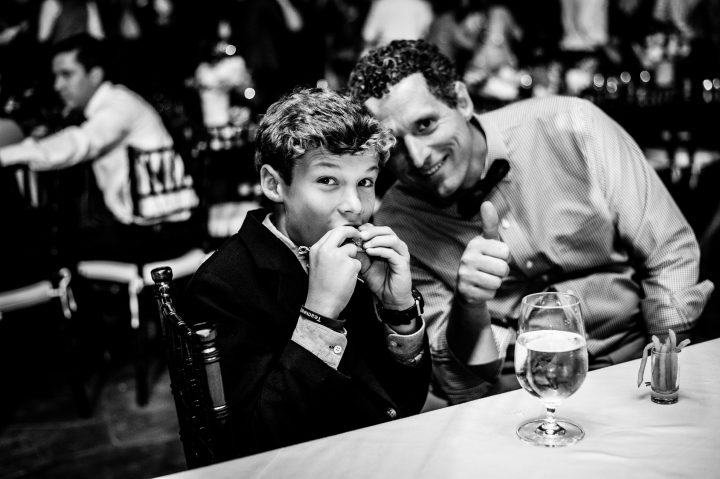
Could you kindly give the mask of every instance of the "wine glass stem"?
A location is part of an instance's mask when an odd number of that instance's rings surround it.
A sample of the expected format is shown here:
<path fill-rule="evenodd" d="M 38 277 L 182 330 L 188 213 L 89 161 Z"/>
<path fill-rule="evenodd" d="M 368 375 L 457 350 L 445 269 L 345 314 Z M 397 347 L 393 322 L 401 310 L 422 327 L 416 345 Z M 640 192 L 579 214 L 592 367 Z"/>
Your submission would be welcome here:
<path fill-rule="evenodd" d="M 557 424 L 555 412 L 555 408 L 546 407 L 546 417 L 544 422 L 539 428 L 541 433 L 547 435 L 552 435 L 563 434 L 565 430 L 561 426 Z"/>

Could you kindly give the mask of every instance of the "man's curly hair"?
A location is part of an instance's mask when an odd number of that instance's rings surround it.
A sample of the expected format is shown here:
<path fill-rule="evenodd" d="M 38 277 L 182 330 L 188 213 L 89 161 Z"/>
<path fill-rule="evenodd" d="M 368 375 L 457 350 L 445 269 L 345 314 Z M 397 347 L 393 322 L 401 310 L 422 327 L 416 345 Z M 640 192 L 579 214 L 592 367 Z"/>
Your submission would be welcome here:
<path fill-rule="evenodd" d="M 394 40 L 388 44 L 372 50 L 359 59 L 349 77 L 348 88 L 352 96 L 363 102 L 372 97 L 378 99 L 389 92 L 389 88 L 396 84 L 406 77 L 414 73 L 421 73 L 424 77 L 431 93 L 450 107 L 458 105 L 453 83 L 459 79 L 456 69 L 450 60 L 438 50 L 436 46 L 423 40 Z"/>

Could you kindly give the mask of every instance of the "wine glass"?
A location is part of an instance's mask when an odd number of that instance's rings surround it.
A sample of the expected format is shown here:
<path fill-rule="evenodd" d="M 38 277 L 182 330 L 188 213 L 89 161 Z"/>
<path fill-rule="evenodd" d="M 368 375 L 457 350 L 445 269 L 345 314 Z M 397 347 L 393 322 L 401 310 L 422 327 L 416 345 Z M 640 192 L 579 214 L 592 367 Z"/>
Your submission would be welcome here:
<path fill-rule="evenodd" d="M 570 293 L 542 292 L 523 297 L 514 358 L 516 375 L 523 388 L 544 402 L 546 409 L 546 417 L 527 421 L 518 427 L 517 434 L 523 441 L 536 445 L 551 447 L 567 446 L 583 439 L 584 433 L 581 427 L 569 421 L 556 418 L 555 411 L 562 401 L 577 391 L 585 379 L 588 368 L 588 355 L 579 298 Z"/>

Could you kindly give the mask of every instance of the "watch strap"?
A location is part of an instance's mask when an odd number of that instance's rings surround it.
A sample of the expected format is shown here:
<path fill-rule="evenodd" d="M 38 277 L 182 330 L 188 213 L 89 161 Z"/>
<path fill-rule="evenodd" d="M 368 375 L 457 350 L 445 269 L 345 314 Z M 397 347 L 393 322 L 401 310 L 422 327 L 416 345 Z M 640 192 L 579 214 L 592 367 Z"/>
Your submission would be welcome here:
<path fill-rule="evenodd" d="M 385 308 L 379 301 L 376 306 L 377 312 L 381 320 L 391 326 L 406 325 L 411 323 L 413 319 L 419 318 L 422 314 L 424 309 L 424 299 L 418 290 L 413 287 L 411 291 L 414 301 L 414 305 L 404 310 L 390 310 Z"/>

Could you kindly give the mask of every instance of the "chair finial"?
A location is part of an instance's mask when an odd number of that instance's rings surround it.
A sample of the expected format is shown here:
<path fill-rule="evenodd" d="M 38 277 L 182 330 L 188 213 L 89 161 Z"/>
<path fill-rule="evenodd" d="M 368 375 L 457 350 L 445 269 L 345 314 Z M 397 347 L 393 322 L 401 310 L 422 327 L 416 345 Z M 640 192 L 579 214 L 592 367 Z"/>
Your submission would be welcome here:
<path fill-rule="evenodd" d="M 151 272 L 151 276 L 153 281 L 157 284 L 163 282 L 170 282 L 173 278 L 172 269 L 168 266 L 161 266 L 163 267 L 154 268 Z"/>

